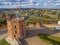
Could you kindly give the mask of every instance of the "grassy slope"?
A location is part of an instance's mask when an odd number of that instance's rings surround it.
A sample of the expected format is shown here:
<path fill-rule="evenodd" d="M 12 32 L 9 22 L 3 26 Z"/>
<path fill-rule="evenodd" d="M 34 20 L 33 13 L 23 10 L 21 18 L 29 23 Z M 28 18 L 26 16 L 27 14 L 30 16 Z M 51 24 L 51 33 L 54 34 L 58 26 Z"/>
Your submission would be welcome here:
<path fill-rule="evenodd" d="M 54 45 L 60 45 L 60 38 L 53 36 L 46 34 L 39 34 L 39 38 L 48 43 L 50 43 Z"/>
<path fill-rule="evenodd" d="M 0 40 L 0 45 L 11 45 L 4 39 L 2 40 Z"/>

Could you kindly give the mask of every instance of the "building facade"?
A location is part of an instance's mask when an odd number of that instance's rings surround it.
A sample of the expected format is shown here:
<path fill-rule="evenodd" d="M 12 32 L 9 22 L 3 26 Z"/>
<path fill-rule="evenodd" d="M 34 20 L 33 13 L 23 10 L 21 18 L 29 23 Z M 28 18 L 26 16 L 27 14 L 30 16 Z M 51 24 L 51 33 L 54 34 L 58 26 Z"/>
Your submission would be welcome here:
<path fill-rule="evenodd" d="M 25 27 L 25 22 L 23 18 L 21 18 L 16 14 L 17 15 L 8 16 L 7 20 L 8 32 L 8 36 L 12 39 L 16 38 L 17 39 L 22 39 L 26 37 L 26 27 L 25 29 L 26 25 Z"/>

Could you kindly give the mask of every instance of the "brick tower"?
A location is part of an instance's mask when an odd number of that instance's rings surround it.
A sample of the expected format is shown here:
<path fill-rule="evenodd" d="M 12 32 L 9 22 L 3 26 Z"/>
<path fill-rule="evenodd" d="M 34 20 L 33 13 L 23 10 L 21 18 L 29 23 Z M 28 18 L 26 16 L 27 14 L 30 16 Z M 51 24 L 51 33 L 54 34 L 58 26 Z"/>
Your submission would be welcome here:
<path fill-rule="evenodd" d="M 23 39 L 26 35 L 26 31 L 25 24 L 25 20 L 22 18 L 17 14 L 12 14 L 9 16 L 7 16 L 7 21 L 8 31 L 8 35 L 13 41 L 14 38 L 19 39 Z"/>

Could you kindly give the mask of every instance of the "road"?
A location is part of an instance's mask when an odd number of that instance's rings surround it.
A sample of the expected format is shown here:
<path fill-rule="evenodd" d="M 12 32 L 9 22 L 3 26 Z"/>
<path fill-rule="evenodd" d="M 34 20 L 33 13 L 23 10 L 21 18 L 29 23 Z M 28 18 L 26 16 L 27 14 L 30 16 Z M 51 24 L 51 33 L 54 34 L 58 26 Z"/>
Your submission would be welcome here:
<path fill-rule="evenodd" d="M 60 30 L 49 30 L 45 29 L 47 30 L 42 29 L 38 30 L 40 29 L 36 30 L 27 30 L 27 34 L 29 38 L 30 37 L 36 36 L 41 33 L 44 33 L 52 35 L 60 38 Z"/>
<path fill-rule="evenodd" d="M 6 29 L 2 29 L 4 30 L 0 30 L 0 35 L 8 32 L 8 30 Z"/>
<path fill-rule="evenodd" d="M 7 37 L 7 33 L 3 34 L 0 35 L 0 40 L 5 39 L 3 38 Z"/>
<path fill-rule="evenodd" d="M 0 30 L 0 40 L 4 39 L 7 35 L 7 29 L 2 29 L 4 30 Z"/>

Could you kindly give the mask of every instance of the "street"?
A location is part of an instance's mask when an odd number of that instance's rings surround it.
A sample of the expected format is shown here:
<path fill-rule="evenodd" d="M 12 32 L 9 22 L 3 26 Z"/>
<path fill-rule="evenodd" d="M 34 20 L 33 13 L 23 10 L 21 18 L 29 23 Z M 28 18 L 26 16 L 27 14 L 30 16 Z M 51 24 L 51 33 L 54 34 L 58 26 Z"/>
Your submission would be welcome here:
<path fill-rule="evenodd" d="M 3 34 L 0 35 L 0 40 L 4 39 L 7 35 L 7 33 Z"/>
<path fill-rule="evenodd" d="M 4 30 L 0 30 L 0 35 L 3 34 L 7 33 L 9 31 L 6 29 L 2 29 Z"/>
<path fill-rule="evenodd" d="M 4 30 L 0 30 L 0 40 L 4 39 L 7 35 L 7 29 L 2 29 Z"/>

